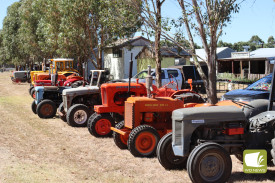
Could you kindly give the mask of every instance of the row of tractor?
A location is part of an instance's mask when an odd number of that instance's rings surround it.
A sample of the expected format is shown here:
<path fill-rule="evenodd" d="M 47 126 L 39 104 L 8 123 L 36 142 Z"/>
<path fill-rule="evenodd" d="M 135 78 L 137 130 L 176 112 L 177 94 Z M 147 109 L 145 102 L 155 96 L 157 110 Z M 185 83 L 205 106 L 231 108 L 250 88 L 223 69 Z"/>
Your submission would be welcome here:
<path fill-rule="evenodd" d="M 235 155 L 239 160 L 243 161 L 243 150 L 248 149 L 266 149 L 268 153 L 268 161 L 274 163 L 275 153 L 275 111 L 272 112 L 273 100 L 256 100 L 249 103 L 232 101 L 220 101 L 215 106 L 205 102 L 201 95 L 192 90 L 192 80 L 188 81 L 190 89 L 173 90 L 167 85 L 177 85 L 171 77 L 171 82 L 159 89 L 152 84 L 151 68 L 149 66 L 146 78 L 146 83 L 134 82 L 120 82 L 113 83 L 108 81 L 108 70 L 91 70 L 91 78 L 89 82 L 82 79 L 80 85 L 76 88 L 66 85 L 59 85 L 57 75 L 63 73 L 58 73 L 56 67 L 48 73 L 51 86 L 43 85 L 36 85 L 37 81 L 34 76 L 33 84 L 30 93 L 34 99 L 31 107 L 33 112 L 41 118 L 53 118 L 57 113 L 62 120 L 67 122 L 69 126 L 80 127 L 87 126 L 89 133 L 95 137 L 113 137 L 115 143 L 119 149 L 128 149 L 133 156 L 140 157 L 151 157 L 157 155 L 160 164 L 167 170 L 186 168 L 192 182 L 226 182 L 230 177 L 232 168 L 231 155 Z M 273 79 L 272 84 L 271 99 L 275 87 Z"/>

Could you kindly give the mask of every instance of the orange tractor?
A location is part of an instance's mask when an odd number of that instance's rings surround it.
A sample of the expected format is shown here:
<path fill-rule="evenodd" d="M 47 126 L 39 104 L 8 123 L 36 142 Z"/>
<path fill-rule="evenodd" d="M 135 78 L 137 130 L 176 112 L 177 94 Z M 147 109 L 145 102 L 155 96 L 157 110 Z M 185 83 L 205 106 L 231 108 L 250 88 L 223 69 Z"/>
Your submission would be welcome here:
<path fill-rule="evenodd" d="M 132 74 L 132 61 L 130 61 L 129 76 L 129 83 L 106 83 L 101 85 L 101 93 L 102 105 L 95 105 L 94 108 L 95 113 L 91 115 L 88 121 L 87 126 L 90 134 L 96 137 L 107 137 L 112 136 L 112 132 L 111 127 L 114 127 L 116 122 L 118 122 L 124 119 L 124 104 L 128 97 L 133 96 L 144 97 L 148 95 L 148 90 L 145 83 L 139 83 L 137 78 L 136 83 L 130 83 Z M 177 83 L 173 79 L 170 82 L 161 88 L 158 89 L 157 87 L 151 84 L 150 89 L 154 92 L 156 96 L 161 97 L 171 97 L 175 96 L 175 94 L 187 92 L 184 90 L 176 91 L 168 87 Z"/>
<path fill-rule="evenodd" d="M 204 103 L 204 99 L 198 94 L 190 90 L 186 90 L 183 92 L 179 92 L 171 96 L 174 98 L 164 97 L 155 97 L 154 93 L 151 97 L 150 92 L 148 97 L 129 97 L 125 103 L 125 112 L 124 121 L 119 122 L 115 127 L 111 127 L 111 130 L 114 131 L 113 135 L 114 141 L 117 146 L 122 149 L 126 149 L 128 148 L 133 155 L 139 157 L 150 157 L 155 155 L 156 149 L 159 141 L 161 137 L 168 133 L 172 131 L 172 118 L 171 120 L 172 113 L 175 109 L 193 107 L 204 106 L 208 106 L 211 104 Z M 151 79 L 149 75 L 147 78 L 147 87 L 150 87 Z M 232 102 L 224 101 L 220 105 L 232 105 Z"/>
<path fill-rule="evenodd" d="M 130 93 L 129 91 L 129 87 L 128 83 L 106 83 L 101 85 L 101 91 L 102 105 L 95 105 L 94 108 L 95 113 L 89 118 L 87 127 L 91 135 L 98 137 L 107 137 L 112 135 L 112 130 L 111 132 L 110 127 L 115 126 L 115 122 L 123 120 L 124 112 L 124 103 L 129 96 L 138 96 L 144 98 L 147 94 L 145 83 L 139 83 L 137 78 L 137 83 L 130 83 Z M 170 88 L 164 87 L 159 89 L 153 85 L 152 88 L 153 92 L 155 92 L 157 96 L 168 97 L 173 96 L 171 95 L 176 91 Z"/>

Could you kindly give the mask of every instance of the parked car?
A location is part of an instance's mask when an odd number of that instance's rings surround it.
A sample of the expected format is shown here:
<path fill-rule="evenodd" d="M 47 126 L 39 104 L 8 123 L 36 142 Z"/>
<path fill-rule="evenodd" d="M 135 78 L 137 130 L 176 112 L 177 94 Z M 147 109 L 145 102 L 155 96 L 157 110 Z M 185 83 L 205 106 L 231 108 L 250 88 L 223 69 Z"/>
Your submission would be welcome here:
<path fill-rule="evenodd" d="M 247 87 L 248 88 L 243 89 L 233 90 L 228 92 L 221 97 L 221 100 L 226 100 L 245 101 L 251 101 L 257 99 L 269 99 L 270 87 L 271 86 L 272 74 L 270 74 L 260 79 Z"/>
<path fill-rule="evenodd" d="M 198 92 L 202 92 L 205 90 L 204 87 L 202 79 L 201 79 L 197 70 L 195 66 L 189 65 L 188 66 L 184 65 L 179 65 L 181 66 L 174 66 L 170 68 L 162 68 L 161 70 L 161 74 L 162 86 L 166 85 L 166 84 L 170 83 L 171 79 L 172 80 L 177 84 L 171 84 L 166 87 L 171 88 L 175 90 L 180 89 L 185 89 L 189 88 L 188 79 L 192 79 L 193 90 Z M 144 70 L 132 77 L 131 82 L 136 82 L 136 78 L 137 80 L 138 78 L 140 83 L 145 83 L 145 78 L 147 75 L 147 70 Z M 152 69 L 151 75 L 153 78 L 153 83 L 155 86 L 155 75 L 156 77 L 155 69 Z M 202 66 L 204 72 L 207 76 L 207 68 L 206 66 Z M 128 78 L 126 79 L 119 80 L 119 81 L 123 82 L 128 82 Z"/>

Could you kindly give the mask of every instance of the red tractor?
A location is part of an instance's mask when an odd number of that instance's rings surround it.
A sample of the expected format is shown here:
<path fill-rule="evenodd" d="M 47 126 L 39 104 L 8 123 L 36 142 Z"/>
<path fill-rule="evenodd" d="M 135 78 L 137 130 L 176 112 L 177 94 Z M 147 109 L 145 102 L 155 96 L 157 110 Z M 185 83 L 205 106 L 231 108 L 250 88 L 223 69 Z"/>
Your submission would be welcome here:
<path fill-rule="evenodd" d="M 123 120 L 124 112 L 124 103 L 129 96 L 136 96 L 143 97 L 147 96 L 147 93 L 145 83 L 139 83 L 137 79 L 137 83 L 130 83 L 130 91 L 128 83 L 106 83 L 101 85 L 101 91 L 102 105 L 95 105 L 94 108 L 95 113 L 89 118 L 87 127 L 89 131 L 93 136 L 100 137 L 107 137 L 112 135 L 112 130 L 111 132 L 110 127 L 114 127 L 116 122 Z M 168 97 L 172 96 L 176 91 L 170 88 L 167 88 L 167 85 L 159 89 L 153 85 L 152 88 L 153 92 L 159 97 L 161 96 L 163 97 L 167 96 Z M 170 84 L 175 84 L 172 80 Z"/>
<path fill-rule="evenodd" d="M 83 78 L 76 73 L 57 74 L 43 73 L 39 74 L 36 75 L 37 79 L 33 78 L 34 83 L 33 87 L 40 86 L 68 86 L 77 87 L 83 84 Z M 30 92 L 30 93 L 33 99 L 35 96 L 35 92 L 34 87 Z M 87 83 L 85 80 L 84 82 Z"/>
<path fill-rule="evenodd" d="M 154 93 L 151 95 L 149 90 L 148 97 L 129 97 L 125 103 L 124 121 L 119 122 L 116 126 L 110 129 L 114 131 L 113 135 L 115 143 L 119 148 L 124 149 L 128 148 L 133 155 L 141 157 L 147 157 L 154 156 L 156 151 L 157 145 L 161 137 L 168 133 L 172 131 L 172 121 L 171 116 L 173 110 L 186 107 L 193 107 L 195 102 L 197 104 L 205 102 L 203 98 L 198 94 L 190 90 L 181 90 L 176 92 L 168 97 L 157 97 Z M 149 74 L 147 77 L 146 84 L 147 88 L 150 88 L 152 82 L 152 78 Z M 150 67 L 149 69 L 148 69 L 150 74 Z"/>

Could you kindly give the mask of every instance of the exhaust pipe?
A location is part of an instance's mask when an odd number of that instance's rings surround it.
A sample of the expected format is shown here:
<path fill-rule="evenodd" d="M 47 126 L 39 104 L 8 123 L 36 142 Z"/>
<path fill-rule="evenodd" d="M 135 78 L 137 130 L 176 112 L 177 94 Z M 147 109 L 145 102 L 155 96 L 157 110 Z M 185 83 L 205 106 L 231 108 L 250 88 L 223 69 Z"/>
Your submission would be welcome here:
<path fill-rule="evenodd" d="M 129 63 L 129 79 L 128 92 L 129 97 L 130 95 L 130 87 L 132 75 L 133 62 L 132 57 L 133 57 L 133 53 L 131 53 L 131 59 Z"/>
<path fill-rule="evenodd" d="M 150 98 L 151 97 L 152 83 L 151 68 L 150 64 L 149 66 L 148 64 L 148 75 L 144 78 L 146 78 L 146 83 L 147 97 Z"/>

